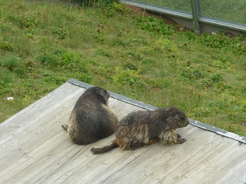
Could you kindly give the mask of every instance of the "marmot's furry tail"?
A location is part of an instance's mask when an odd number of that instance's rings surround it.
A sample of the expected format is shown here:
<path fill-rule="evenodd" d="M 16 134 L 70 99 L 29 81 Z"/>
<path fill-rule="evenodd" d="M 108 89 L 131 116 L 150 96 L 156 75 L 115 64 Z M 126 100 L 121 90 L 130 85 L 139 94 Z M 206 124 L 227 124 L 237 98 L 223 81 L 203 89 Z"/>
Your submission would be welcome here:
<path fill-rule="evenodd" d="M 91 151 L 95 154 L 99 154 L 107 152 L 119 146 L 117 144 L 115 139 L 112 143 L 111 145 L 110 143 L 110 145 L 99 148 L 92 148 Z"/>

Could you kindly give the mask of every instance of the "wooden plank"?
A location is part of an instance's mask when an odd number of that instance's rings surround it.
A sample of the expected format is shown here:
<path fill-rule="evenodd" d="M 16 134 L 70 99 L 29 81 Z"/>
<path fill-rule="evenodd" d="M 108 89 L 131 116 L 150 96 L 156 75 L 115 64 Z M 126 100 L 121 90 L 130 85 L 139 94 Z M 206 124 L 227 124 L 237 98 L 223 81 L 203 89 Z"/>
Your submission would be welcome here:
<path fill-rule="evenodd" d="M 236 155 L 235 150 L 233 150 L 233 147 L 237 144 L 235 141 L 231 142 L 230 143 L 225 140 L 222 142 L 227 142 L 227 144 L 225 144 L 221 147 L 215 151 L 213 149 L 209 149 L 213 151 L 213 154 L 207 154 L 206 152 L 202 152 L 200 155 L 204 157 L 204 158 L 198 160 L 198 162 L 194 165 L 193 163 L 193 168 L 188 172 L 184 175 L 181 177 L 177 177 L 177 183 L 196 183 L 202 181 L 205 183 L 215 183 L 221 178 L 220 171 L 221 169 L 222 171 L 225 165 L 227 159 L 228 160 L 229 160 L 228 164 L 229 163 L 234 159 L 232 157 L 231 159 L 232 153 Z"/>
<path fill-rule="evenodd" d="M 27 127 L 32 125 L 37 122 L 39 122 L 39 118 L 46 115 L 47 113 L 51 113 L 54 109 L 61 107 L 61 103 L 59 103 L 63 101 L 67 101 L 70 99 L 74 98 L 75 94 L 81 94 L 84 90 L 83 88 L 79 88 L 71 85 L 72 84 L 66 83 L 64 85 L 58 88 L 54 91 L 29 106 L 0 124 L 1 129 L 0 130 L 0 144 L 1 144 L 7 141 L 16 135 L 20 132 L 21 132 Z"/>
<path fill-rule="evenodd" d="M 61 124 L 67 123 L 72 109 L 76 101 L 85 89 L 68 83 L 66 83 L 54 91 L 12 117 L 0 125 L 0 173 L 1 183 L 114 183 L 126 184 L 133 183 L 224 183 L 235 183 L 246 182 L 246 144 L 240 144 L 234 140 L 196 127 L 190 124 L 186 127 L 178 130 L 179 134 L 189 140 L 183 144 L 177 145 L 162 145 L 158 143 L 154 145 L 143 147 L 135 150 L 123 151 L 117 148 L 107 153 L 99 155 L 93 155 L 90 150 L 93 147 L 99 147 L 109 144 L 114 139 L 114 135 L 91 144 L 87 145 L 77 145 L 72 143 L 67 134 L 61 127 Z M 109 98 L 109 105 L 116 113 L 119 119 L 131 112 L 142 108 L 125 100 L 121 101 L 119 99 Z"/>
<path fill-rule="evenodd" d="M 241 157 L 239 162 L 234 162 L 234 165 L 230 165 L 229 168 L 225 168 L 224 176 L 221 177 L 220 181 L 217 181 L 217 183 L 219 183 L 223 184 L 228 182 L 229 181 L 234 184 L 239 183 L 237 184 L 246 183 L 246 160 L 245 155 L 246 157 L 245 151 L 245 147 L 246 145 L 241 145 L 244 147 L 243 150 L 237 150 L 242 153 L 242 157 Z"/>
<path fill-rule="evenodd" d="M 77 163 L 78 164 L 70 164 L 75 167 L 68 167 L 69 170 L 66 170 L 62 172 L 57 172 L 56 175 L 58 175 L 54 178 L 56 178 L 55 182 L 59 183 L 64 182 L 70 183 L 70 182 L 74 183 L 77 180 L 81 180 L 81 174 L 78 173 L 83 173 L 83 182 L 87 181 L 89 178 L 92 179 L 91 175 L 93 175 L 93 173 L 97 173 L 96 170 L 100 171 L 101 170 L 107 170 L 104 168 L 110 166 L 110 164 L 106 161 L 110 161 L 113 163 L 120 163 L 116 160 L 118 159 L 122 159 L 122 155 L 126 154 L 128 152 L 122 152 L 112 157 L 113 152 L 118 150 L 113 150 L 110 154 L 96 155 L 92 155 L 91 151 L 89 150 L 93 147 L 98 147 L 103 146 L 110 143 L 114 138 L 114 136 L 111 136 L 111 137 L 98 141 L 90 146 L 88 149 L 88 152 L 82 154 L 86 154 L 89 158 L 95 158 L 92 160 L 88 159 L 80 164 L 79 165 L 78 162 L 80 163 L 81 160 L 73 161 Z M 68 173 L 69 177 L 63 178 L 65 177 L 61 176 L 60 177 L 61 173 Z M 129 111 L 130 109 L 135 110 L 132 108 L 127 107 Z M 119 114 L 117 111 L 117 115 Z M 93 168 L 92 170 L 91 167 Z"/>
<path fill-rule="evenodd" d="M 51 171 L 47 165 L 47 169 L 50 170 L 50 172 L 46 175 L 45 175 L 47 178 L 38 177 L 38 182 L 44 183 L 48 181 L 51 183 L 64 183 L 64 182 L 66 179 L 71 177 L 74 173 L 78 172 L 77 168 L 78 168 L 91 162 L 94 161 L 94 157 L 92 155 L 90 151 L 90 149 L 93 144 L 89 144 L 91 145 L 81 146 L 75 146 L 80 147 L 78 152 L 76 152 L 76 154 L 68 152 L 70 154 L 65 154 L 65 155 L 60 157 L 63 159 L 59 161 L 60 165 L 60 167 L 52 168 Z M 84 175 L 80 173 L 80 179 L 84 177 Z M 69 149 L 68 149 L 68 150 L 72 151 Z M 53 161 L 54 163 L 56 162 L 54 161 Z"/>
<path fill-rule="evenodd" d="M 199 135 L 205 138 L 209 136 L 215 140 L 216 135 L 212 134 L 212 137 L 206 133 L 211 133 L 207 132 L 202 135 L 201 132 L 187 131 L 191 134 L 184 136 L 189 140 L 185 143 L 180 145 L 170 145 L 172 146 L 157 144 L 155 145 L 145 153 L 147 155 L 140 157 L 138 161 L 136 160 L 133 165 L 128 165 L 128 167 L 124 169 L 110 177 L 103 182 L 116 182 L 120 179 L 125 182 L 122 183 L 136 182 L 145 183 L 157 183 L 163 181 L 163 178 L 176 170 L 177 166 L 184 162 L 189 161 L 197 154 L 202 150 L 209 148 L 210 144 L 206 143 L 207 144 L 199 144 L 199 140 L 194 138 Z M 191 129 L 191 127 L 187 127 L 187 129 Z M 218 144 L 214 145 L 215 148 Z M 131 170 L 131 172 L 128 171 Z"/>
<path fill-rule="evenodd" d="M 155 168 L 155 164 L 156 164 L 160 163 L 160 159 L 158 162 L 157 160 L 164 155 L 168 155 L 170 154 L 170 150 L 175 149 L 178 145 L 167 146 L 167 145 L 156 144 L 156 145 L 147 146 L 133 151 L 138 151 L 140 151 L 144 153 L 139 156 L 134 158 L 134 161 L 130 163 L 124 168 L 120 168 L 120 170 L 115 170 L 116 166 L 120 163 L 118 162 L 113 165 L 112 165 L 106 170 L 102 170 L 100 174 L 99 172 L 94 178 L 98 178 L 97 182 L 107 183 L 108 182 L 117 182 L 121 177 L 120 181 L 124 181 L 125 183 L 130 182 L 135 182 L 133 181 L 140 182 L 143 174 L 144 175 L 149 171 L 147 170 L 152 170 Z M 113 176 L 111 172 L 107 172 L 107 170 L 110 170 L 114 170 L 113 174 Z M 130 181 L 124 178 L 125 177 L 130 179 Z M 124 152 L 126 151 L 122 151 L 118 150 L 118 152 Z M 133 175 L 134 176 L 129 176 L 129 175 Z M 128 151 L 131 153 L 132 151 Z"/>
<path fill-rule="evenodd" d="M 115 150 L 110 153 L 112 154 L 106 154 L 98 156 L 97 155 L 93 155 L 93 156 L 95 160 L 92 162 L 90 162 L 83 166 L 78 169 L 76 173 L 66 180 L 65 181 L 65 182 L 70 183 L 77 183 L 81 182 L 81 178 L 79 173 L 83 173 L 83 181 L 85 181 L 85 183 L 104 183 L 103 181 L 99 182 L 95 176 L 98 172 L 105 170 L 110 174 L 114 174 L 120 170 L 126 167 L 137 158 L 142 155 L 143 152 L 145 152 L 145 149 L 139 149 L 141 150 L 127 151 L 123 151 L 119 153 L 119 150 Z M 111 166 L 110 167 L 110 168 L 107 167 Z M 111 164 L 113 165 L 108 165 Z"/>
<path fill-rule="evenodd" d="M 228 175 L 228 171 L 233 171 L 236 166 L 241 166 L 242 171 L 245 171 L 242 173 L 246 174 L 245 167 L 242 167 L 241 163 L 245 161 L 246 157 L 246 153 L 245 146 L 242 150 L 238 145 L 240 144 L 236 142 L 230 144 L 229 148 L 226 148 L 220 152 L 221 153 L 215 155 L 211 158 L 209 159 L 210 163 L 209 168 L 210 170 L 210 166 L 212 168 L 214 168 L 207 172 L 212 173 L 206 178 L 205 182 L 207 180 L 213 182 L 217 182 L 219 177 L 220 178 L 221 178 L 227 175 Z M 234 180 L 238 180 L 238 178 L 234 178 Z M 231 175 L 231 177 L 236 177 L 233 175 Z M 241 177 L 243 176 L 242 174 Z"/>
<path fill-rule="evenodd" d="M 3 144 L 3 141 L 2 144 L 2 149 L 0 150 L 1 160 L 4 161 L 9 160 L 6 158 L 15 158 L 10 160 L 12 161 L 10 162 L 6 162 L 6 164 L 1 163 L 0 165 L 0 169 L 6 168 L 6 165 L 10 166 L 12 162 L 13 164 L 17 158 L 18 160 L 18 152 L 20 156 L 21 156 L 25 154 L 25 152 L 31 151 L 38 145 L 42 143 L 42 141 L 45 141 L 51 138 L 51 136 L 61 130 L 60 124 L 59 126 L 57 126 L 57 122 L 65 119 L 62 124 L 63 124 L 67 123 L 68 119 L 68 118 L 75 103 L 78 97 L 76 95 L 76 98 L 64 100 L 62 105 L 61 103 L 59 108 L 52 109 L 46 108 L 46 111 L 50 113 L 44 113 L 44 116 L 39 118 L 35 123 L 35 126 L 29 126 L 24 129 L 17 134 L 16 133 L 15 139 L 11 139 L 7 141 Z M 43 125 L 47 123 L 47 122 L 51 122 L 48 127 Z M 110 100 L 110 102 L 114 102 L 116 106 L 116 100 Z M 110 103 L 112 107 L 115 105 Z M 21 146 L 21 149 L 17 148 Z M 80 91 L 78 96 L 81 94 Z M 28 113 L 28 109 L 26 112 Z M 61 120 L 57 120 L 60 118 Z M 40 137 L 38 136 L 40 133 Z M 60 90 L 59 93 L 61 93 Z M 45 134 L 45 136 L 42 135 Z M 52 99 L 47 99 L 50 100 Z"/>
<path fill-rule="evenodd" d="M 219 139 L 215 139 L 216 143 L 213 146 L 209 145 L 205 148 L 201 150 L 200 149 L 200 154 L 195 155 L 191 158 L 177 167 L 174 172 L 172 172 L 164 178 L 163 179 L 168 182 L 177 183 L 196 183 L 201 181 L 209 183 L 214 183 L 214 181 L 212 177 L 210 177 L 214 171 L 223 167 L 220 163 L 221 161 L 224 162 L 224 160 L 219 159 L 215 162 L 216 164 L 217 165 L 213 165 L 213 161 L 210 159 L 218 155 L 221 151 L 223 155 L 224 150 L 227 151 L 228 146 L 228 142 L 224 141 L 222 141 L 220 137 Z M 216 179 L 220 178 L 216 176 Z"/>
<path fill-rule="evenodd" d="M 91 153 L 90 150 L 93 145 L 94 144 L 90 144 L 91 145 L 84 146 L 79 146 L 84 149 L 80 149 L 83 150 L 87 151 L 85 152 L 81 152 L 81 153 L 84 157 L 85 155 L 87 159 L 85 160 L 80 164 L 78 164 L 78 160 L 77 159 L 79 159 L 80 163 L 82 160 L 80 158 L 81 155 L 78 152 L 78 157 L 75 161 L 77 163 L 75 168 L 73 168 L 72 167 L 73 171 L 72 173 L 76 173 L 76 171 L 81 171 L 80 167 L 84 167 L 86 163 L 87 163 L 86 168 L 85 166 L 86 170 L 87 170 L 89 163 L 88 163 L 86 162 L 91 161 L 92 164 L 93 162 L 94 164 L 95 160 L 88 159 L 89 157 L 93 158 Z M 54 163 L 58 161 L 50 159 L 47 162 L 49 165 L 46 165 L 44 164 L 41 166 L 43 171 L 50 170 L 50 172 L 55 171 L 55 173 L 57 168 L 52 169 L 52 168 L 51 166 L 50 168 L 50 163 L 54 162 Z M 41 177 L 43 173 L 44 172 L 40 171 L 35 173 L 38 174 L 34 177 L 36 178 L 40 178 L 41 182 L 44 178 L 44 177 Z M 81 175 L 79 173 L 79 179 L 81 179 Z M 59 150 L 55 155 L 58 154 L 59 157 Z M 113 137 L 111 135 L 111 140 L 113 140 Z M 30 169 L 30 170 L 34 170 L 35 169 L 31 168 Z M 69 169 L 71 169 L 71 167 L 68 166 Z M 44 176 L 46 176 L 47 173 L 45 173 Z M 50 154 L 48 155 L 53 155 L 53 154 L 48 153 Z M 40 164 L 44 162 L 42 161 L 41 161 Z M 84 171 L 83 173 L 86 175 Z M 105 141 L 105 140 L 106 139 L 102 140 Z M 109 143 L 111 142 L 109 141 L 108 141 Z M 70 144 L 72 144 L 71 141 Z M 36 163 L 36 164 L 40 165 L 37 163 Z M 41 168 L 37 169 L 40 170 L 40 169 Z M 93 172 L 95 170 L 94 168 Z M 85 179 L 86 178 L 82 179 L 85 180 Z M 74 177 L 73 180 L 74 182 Z M 55 144 L 54 146 L 56 146 Z M 64 158 L 64 155 L 63 156 Z M 104 161 L 104 158 L 103 159 Z M 45 163 L 45 160 L 44 161 Z M 69 163 L 68 164 L 69 166 Z M 35 170 L 36 171 L 36 168 Z"/>
<path fill-rule="evenodd" d="M 30 177 L 34 177 L 33 172 L 39 171 L 40 167 L 41 169 L 44 163 L 39 161 L 49 160 L 46 158 L 49 157 L 49 152 L 51 152 L 54 148 L 53 143 L 55 146 L 59 142 L 61 142 L 57 139 L 57 135 L 59 138 L 59 134 L 55 135 L 51 140 L 53 144 L 52 144 L 48 141 L 40 146 L 36 149 L 20 158 L 13 164 L 4 170 L 1 174 L 1 181 L 5 182 L 14 183 L 18 182 L 21 178 L 21 183 L 27 183 L 28 178 Z"/>
<path fill-rule="evenodd" d="M 60 108 L 54 109 L 52 112 L 48 107 L 47 109 L 50 113 L 44 115 L 46 116 L 40 117 L 39 121 L 35 122 L 33 126 L 29 126 L 24 129 L 17 134 L 16 133 L 14 138 L 7 141 L 1 145 L 2 149 L 0 151 L 0 158 L 1 156 L 0 165 L 0 170 L 1 168 L 2 167 L 6 167 L 1 162 L 7 159 L 5 158 L 8 157 L 14 157 L 7 164 L 9 165 L 14 162 L 17 158 L 18 160 L 18 154 L 20 155 L 19 156 L 24 155 L 29 152 L 36 148 L 36 147 L 49 139 L 53 136 L 58 132 L 62 130 L 60 124 L 58 124 L 59 121 L 64 120 L 62 124 L 67 123 L 69 115 L 71 111 L 71 107 L 68 107 L 62 106 L 60 110 Z M 73 105 L 73 103 L 70 104 Z"/>
<path fill-rule="evenodd" d="M 52 145 L 52 147 L 56 147 L 55 142 L 51 136 L 57 137 L 57 130 L 63 131 L 60 126 L 57 127 L 57 123 L 59 120 L 59 118 L 68 120 L 68 117 L 75 102 L 78 97 L 81 93 L 80 91 L 75 99 L 73 96 L 73 100 L 68 99 L 62 103 L 70 103 L 65 107 L 61 104 L 59 105 L 63 108 L 54 108 L 53 111 L 47 108 L 45 110 L 50 112 L 50 114 L 44 113 L 43 112 L 44 116 L 39 118 L 35 124 L 35 126 L 27 126 L 24 131 L 20 131 L 15 137 L 16 139 L 18 136 L 26 139 L 17 139 L 22 141 L 16 141 L 12 139 L 12 143 L 17 143 L 15 145 L 13 144 L 17 149 L 13 149 L 8 151 L 9 152 L 4 151 L 4 154 L 1 155 L 2 157 L 1 161 L 6 161 L 5 164 L 1 164 L 2 167 L 5 168 L 5 172 L 2 172 L 3 176 L 2 180 L 4 181 L 6 175 L 9 171 L 13 171 L 10 173 L 19 173 L 10 180 L 14 182 L 17 177 L 23 175 L 23 172 L 29 173 L 28 178 L 23 178 L 22 177 L 23 181 L 28 181 L 29 177 L 33 177 L 30 172 L 36 170 L 39 176 L 40 174 L 40 169 L 46 166 L 42 165 L 46 159 L 41 157 L 45 155 L 49 154 L 47 145 Z M 113 108 L 114 106 L 117 107 L 121 102 L 110 98 L 109 102 L 109 106 Z M 31 156 L 31 159 L 34 154 L 37 160 L 33 166 L 33 161 L 29 161 Z M 43 122 L 49 122 L 53 122 L 47 126 L 43 126 Z M 129 108 L 127 108 L 130 112 L 129 104 L 123 104 Z M 38 169 L 35 169 L 35 165 L 39 165 Z M 64 116 L 57 116 L 57 114 L 61 114 Z M 19 149 L 18 146 L 22 146 L 22 149 Z M 60 90 L 58 94 L 63 94 Z M 10 158 L 14 158 L 9 163 Z M 48 102 L 53 99 L 47 99 Z M 7 144 L 6 147 L 11 148 Z M 27 114 L 30 111 L 26 110 Z M 27 157 L 26 154 L 27 152 L 29 152 Z M 42 130 L 40 132 L 39 126 Z M 26 113 L 22 113 L 23 116 Z M 42 137 L 46 137 L 43 140 Z M 11 142 L 8 141 L 9 145 Z M 50 168 L 50 165 L 47 166 Z M 53 103 L 51 106 L 53 107 Z M 46 103 L 45 101 L 42 102 Z M 123 116 L 124 114 L 120 115 Z M 48 142 L 51 141 L 51 143 Z"/>

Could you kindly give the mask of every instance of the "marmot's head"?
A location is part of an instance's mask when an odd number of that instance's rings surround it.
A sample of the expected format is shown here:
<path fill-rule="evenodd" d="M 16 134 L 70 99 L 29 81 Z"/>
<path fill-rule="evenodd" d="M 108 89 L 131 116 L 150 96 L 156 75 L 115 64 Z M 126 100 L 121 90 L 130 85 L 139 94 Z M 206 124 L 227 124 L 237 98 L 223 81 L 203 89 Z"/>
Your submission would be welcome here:
<path fill-rule="evenodd" d="M 188 125 L 189 124 L 189 120 L 183 111 L 182 111 L 175 107 L 170 107 L 166 108 L 166 109 L 168 113 L 167 124 L 166 128 L 169 129 L 175 129 L 184 127 Z"/>
<path fill-rule="evenodd" d="M 85 97 L 92 98 L 92 100 L 96 100 L 95 99 L 99 101 L 104 104 L 108 105 L 108 100 L 110 96 L 110 93 L 106 90 L 102 88 L 98 87 L 92 87 L 88 88 L 84 93 L 83 96 Z"/>

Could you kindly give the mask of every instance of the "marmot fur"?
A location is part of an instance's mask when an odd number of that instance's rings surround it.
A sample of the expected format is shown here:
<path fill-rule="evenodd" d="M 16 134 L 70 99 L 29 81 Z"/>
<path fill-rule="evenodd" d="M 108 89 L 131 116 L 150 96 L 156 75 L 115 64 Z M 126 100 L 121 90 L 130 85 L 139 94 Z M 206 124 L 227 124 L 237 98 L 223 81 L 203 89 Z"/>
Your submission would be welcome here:
<path fill-rule="evenodd" d="M 176 133 L 176 129 L 187 126 L 190 123 L 184 112 L 174 107 L 168 107 L 166 108 L 160 108 L 154 111 L 139 111 L 133 112 L 124 117 L 120 122 L 115 133 L 116 138 L 111 145 L 100 148 L 92 148 L 91 151 L 95 154 L 103 153 L 108 151 L 116 147 L 120 147 L 123 150 L 127 150 L 139 148 L 139 147 L 156 143 L 158 141 L 164 144 L 180 144 L 185 142 L 186 140 Z"/>
<path fill-rule="evenodd" d="M 98 87 L 89 88 L 80 96 L 75 105 L 70 116 L 68 125 L 62 125 L 62 128 L 67 131 L 71 139 L 74 143 L 83 145 L 91 143 L 103 138 L 107 137 L 114 133 L 115 129 L 118 124 L 118 119 L 113 110 L 108 107 L 108 100 L 110 95 L 109 92 L 102 88 Z"/>

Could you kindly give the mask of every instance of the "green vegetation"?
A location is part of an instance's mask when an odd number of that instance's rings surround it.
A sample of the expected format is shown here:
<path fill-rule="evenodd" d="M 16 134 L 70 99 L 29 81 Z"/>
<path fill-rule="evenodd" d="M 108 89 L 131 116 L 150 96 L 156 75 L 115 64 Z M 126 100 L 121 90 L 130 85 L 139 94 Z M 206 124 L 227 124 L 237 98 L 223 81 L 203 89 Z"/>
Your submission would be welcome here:
<path fill-rule="evenodd" d="M 226 0 L 218 1 L 204 0 L 200 0 L 200 7 L 201 15 L 204 16 L 217 19 L 221 19 L 227 21 L 229 21 L 242 24 L 246 24 L 246 11 L 245 13 L 246 1 L 244 0 Z M 137 0 L 135 1 L 140 2 L 158 6 L 176 10 L 185 12 L 190 13 L 192 13 L 191 5 L 191 1 L 189 0 Z"/>
<path fill-rule="evenodd" d="M 0 123 L 28 105 L 39 99 L 64 83 L 71 77 L 144 102 L 158 107 L 175 106 L 186 112 L 187 116 L 205 123 L 234 132 L 241 135 L 246 135 L 246 56 L 246 50 L 245 35 L 230 38 L 222 33 L 211 35 L 206 33 L 199 36 L 192 32 L 180 32 L 173 26 L 164 24 L 162 20 L 152 17 L 137 16 L 132 17 L 124 5 L 115 3 L 106 6 L 95 4 L 90 7 L 81 8 L 47 4 L 29 3 L 19 0 L 0 0 L 0 113 Z M 7 97 L 14 97 L 14 100 L 6 100 Z"/>

